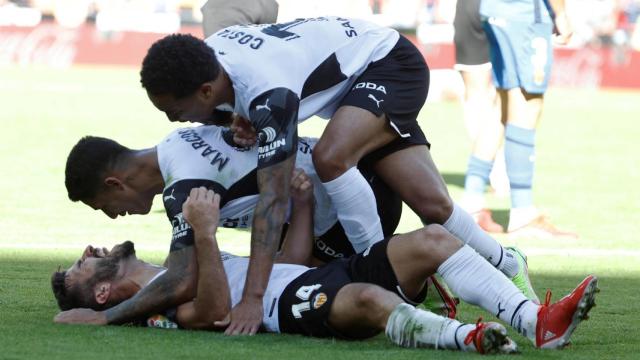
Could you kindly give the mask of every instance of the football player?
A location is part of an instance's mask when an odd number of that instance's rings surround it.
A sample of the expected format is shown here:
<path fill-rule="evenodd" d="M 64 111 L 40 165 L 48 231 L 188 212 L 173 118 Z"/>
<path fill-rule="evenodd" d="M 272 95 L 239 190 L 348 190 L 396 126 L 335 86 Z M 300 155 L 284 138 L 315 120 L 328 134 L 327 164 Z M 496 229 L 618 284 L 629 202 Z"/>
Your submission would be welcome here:
<path fill-rule="evenodd" d="M 479 228 L 472 217 L 454 204 L 429 152 L 429 144 L 416 119 L 428 93 L 429 71 L 422 55 L 414 45 L 396 31 L 359 20 L 329 16 L 297 20 L 282 24 L 240 25 L 225 28 L 203 41 L 188 35 L 170 35 L 152 45 L 142 63 L 141 82 L 153 104 L 172 121 L 227 123 L 228 118 L 219 118 L 219 111 L 231 110 L 240 115 L 233 120 L 234 141 L 240 144 L 258 142 L 258 187 L 260 194 L 254 213 L 251 246 L 251 264 L 243 299 L 233 311 L 231 326 L 249 334 L 256 330 L 262 317 L 261 303 L 286 213 L 290 176 L 295 163 L 297 140 L 297 124 L 314 115 L 330 119 L 313 153 L 314 166 L 337 212 L 338 217 L 354 249 L 359 253 L 384 237 L 380 220 L 374 209 L 375 195 L 355 165 L 366 155 L 374 159 L 376 173 L 427 223 L 437 223 L 472 247 L 510 278 L 514 278 L 531 299 L 538 300 L 529 284 L 524 257 L 519 253 L 507 250 Z M 114 313 L 112 318 L 115 322 L 120 316 Z M 133 309 L 123 309 L 123 314 Z"/>
<path fill-rule="evenodd" d="M 506 328 L 496 323 L 465 324 L 412 307 L 424 299 L 425 279 L 437 270 L 465 301 L 481 306 L 512 326 L 540 348 L 560 348 L 567 344 L 572 333 L 594 304 L 597 282 L 595 276 L 589 276 L 569 295 L 554 304 L 549 303 L 550 293 L 544 305 L 536 304 L 519 291 L 512 282 L 469 247 L 457 239 L 439 225 L 429 225 L 419 230 L 388 238 L 347 259 L 337 259 L 324 266 L 311 269 L 303 265 L 275 264 L 261 305 L 264 314 L 261 323 L 266 331 L 361 340 L 383 331 L 392 342 L 405 347 L 431 347 L 488 353 L 494 352 L 507 353 L 516 351 L 516 346 L 506 335 Z M 185 220 L 194 233 L 197 252 L 197 283 L 189 285 L 197 288 L 197 296 L 165 313 L 168 320 L 186 328 L 223 330 L 230 334 L 240 330 L 228 327 L 231 307 L 239 302 L 250 260 L 220 252 L 215 235 L 219 221 L 220 196 L 202 187 L 192 189 L 182 208 Z M 136 296 L 141 288 L 159 286 L 156 281 L 167 269 L 137 260 L 132 242 L 125 242 L 112 250 L 87 248 L 80 259 L 67 270 L 52 274 L 52 287 L 59 305 L 65 311 L 56 316 L 55 321 L 62 323 L 86 322 L 89 318 L 93 324 L 107 324 L 101 310 Z M 294 215 L 282 252 L 288 252 L 290 244 L 302 242 L 292 247 L 294 253 L 305 247 L 310 252 L 312 233 L 312 185 L 301 170 L 293 178 Z"/>

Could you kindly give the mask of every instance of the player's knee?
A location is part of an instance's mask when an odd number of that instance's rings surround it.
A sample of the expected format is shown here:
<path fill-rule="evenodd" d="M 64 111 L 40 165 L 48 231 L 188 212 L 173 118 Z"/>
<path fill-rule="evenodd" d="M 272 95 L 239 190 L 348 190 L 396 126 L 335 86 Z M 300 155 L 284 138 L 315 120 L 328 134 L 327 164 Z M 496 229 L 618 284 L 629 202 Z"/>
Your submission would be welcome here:
<path fill-rule="evenodd" d="M 363 309 L 365 308 L 374 310 L 383 298 L 385 296 L 386 290 L 376 285 L 368 284 L 362 286 L 357 293 L 356 298 L 356 302 L 359 308 Z"/>
<path fill-rule="evenodd" d="M 322 181 L 329 181 L 338 177 L 347 171 L 351 166 L 348 159 L 345 158 L 341 153 L 330 146 L 324 146 L 323 143 L 317 143 L 312 154 L 312 158 L 315 169 Z"/>
<path fill-rule="evenodd" d="M 442 190 L 434 189 L 432 193 L 416 202 L 418 205 L 416 211 L 424 222 L 430 224 L 444 224 L 452 214 L 454 205 L 446 190 Z"/>
<path fill-rule="evenodd" d="M 436 224 L 430 224 L 417 231 L 413 241 L 416 243 L 416 252 L 423 256 L 430 256 L 437 252 L 440 247 L 449 239 L 450 234 L 443 226 Z"/>

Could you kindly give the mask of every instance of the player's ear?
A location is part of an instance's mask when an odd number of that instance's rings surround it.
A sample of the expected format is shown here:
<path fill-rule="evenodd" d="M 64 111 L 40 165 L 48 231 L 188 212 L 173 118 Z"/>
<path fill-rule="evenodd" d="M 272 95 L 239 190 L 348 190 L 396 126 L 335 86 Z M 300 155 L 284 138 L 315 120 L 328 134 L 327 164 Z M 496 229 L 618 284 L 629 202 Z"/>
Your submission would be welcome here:
<path fill-rule="evenodd" d="M 203 99 L 206 100 L 210 99 L 213 95 L 214 91 L 213 90 L 213 81 L 209 81 L 204 83 L 203 83 L 198 90 L 198 96 Z"/>
<path fill-rule="evenodd" d="M 121 180 L 116 177 L 112 176 L 111 176 L 104 178 L 104 184 L 107 189 L 119 190 L 123 190 L 124 189 L 124 185 Z"/>
<path fill-rule="evenodd" d="M 111 291 L 111 283 L 107 282 L 99 282 L 94 289 L 94 294 L 96 302 L 101 305 L 106 303 L 109 298 Z"/>

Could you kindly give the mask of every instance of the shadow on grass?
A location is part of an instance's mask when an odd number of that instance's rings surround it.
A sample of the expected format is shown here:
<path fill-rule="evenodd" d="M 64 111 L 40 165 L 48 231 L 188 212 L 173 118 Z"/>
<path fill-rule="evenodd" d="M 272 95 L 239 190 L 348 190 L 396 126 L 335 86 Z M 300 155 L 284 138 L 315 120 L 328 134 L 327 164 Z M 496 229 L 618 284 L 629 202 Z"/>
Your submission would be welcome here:
<path fill-rule="evenodd" d="M 442 173 L 442 176 L 445 182 L 449 187 L 454 186 L 464 190 L 465 174 L 461 173 Z M 509 209 L 491 209 L 493 218 L 495 222 L 501 225 L 506 229 L 509 219 Z"/>

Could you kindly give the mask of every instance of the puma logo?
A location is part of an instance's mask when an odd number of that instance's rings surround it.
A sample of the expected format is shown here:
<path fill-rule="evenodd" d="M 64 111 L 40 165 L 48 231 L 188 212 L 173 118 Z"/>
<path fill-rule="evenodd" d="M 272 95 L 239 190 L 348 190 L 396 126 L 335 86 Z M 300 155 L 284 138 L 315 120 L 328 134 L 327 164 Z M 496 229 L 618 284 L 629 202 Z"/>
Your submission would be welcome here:
<path fill-rule="evenodd" d="M 173 188 L 171 194 L 163 197 L 163 199 L 165 202 L 169 200 L 176 200 L 176 199 L 173 195 L 173 194 L 175 190 L 175 188 Z"/>
<path fill-rule="evenodd" d="M 269 110 L 267 111 L 271 112 L 271 110 L 268 104 L 270 99 L 267 98 L 267 99 L 264 105 L 257 105 L 256 107 L 256 111 L 258 111 L 264 109 Z"/>
<path fill-rule="evenodd" d="M 382 102 L 385 100 L 379 100 L 375 98 L 372 94 L 369 94 L 368 97 L 369 98 L 376 102 L 378 108 L 380 108 L 380 102 Z"/>

